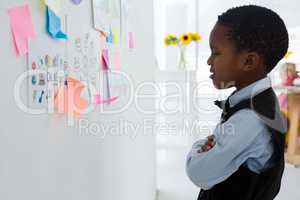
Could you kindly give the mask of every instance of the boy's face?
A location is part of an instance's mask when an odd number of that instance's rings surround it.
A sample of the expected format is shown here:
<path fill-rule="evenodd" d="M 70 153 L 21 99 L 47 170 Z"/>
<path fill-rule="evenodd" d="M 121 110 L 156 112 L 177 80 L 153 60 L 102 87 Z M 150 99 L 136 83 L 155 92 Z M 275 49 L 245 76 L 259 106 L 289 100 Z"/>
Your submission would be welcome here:
<path fill-rule="evenodd" d="M 211 55 L 206 63 L 211 66 L 210 71 L 212 74 L 210 77 L 213 81 L 215 87 L 219 89 L 223 89 L 228 88 L 235 86 L 238 82 L 242 74 L 242 66 L 243 60 L 239 52 L 237 52 L 233 42 L 229 40 L 227 35 L 230 30 L 228 27 L 222 25 L 216 24 L 213 29 L 210 35 L 210 41 Z"/>

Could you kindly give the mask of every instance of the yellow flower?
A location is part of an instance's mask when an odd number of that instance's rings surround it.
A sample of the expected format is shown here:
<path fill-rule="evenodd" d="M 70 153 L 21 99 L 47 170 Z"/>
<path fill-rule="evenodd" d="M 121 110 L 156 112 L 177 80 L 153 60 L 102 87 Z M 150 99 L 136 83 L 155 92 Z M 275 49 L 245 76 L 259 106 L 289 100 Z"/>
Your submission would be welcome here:
<path fill-rule="evenodd" d="M 164 42 L 165 46 L 169 46 L 170 44 L 170 40 L 168 36 L 164 38 Z"/>
<path fill-rule="evenodd" d="M 171 41 L 172 46 L 173 45 L 177 45 L 179 41 L 177 37 L 175 35 L 171 35 L 170 39 Z"/>
<path fill-rule="evenodd" d="M 164 40 L 164 44 L 167 46 L 172 45 L 177 45 L 178 43 L 178 38 L 174 35 L 167 35 Z"/>
<path fill-rule="evenodd" d="M 187 45 L 191 43 L 192 39 L 190 35 L 188 34 L 183 34 L 180 38 L 181 43 L 185 45 Z"/>
<path fill-rule="evenodd" d="M 199 33 L 195 32 L 196 33 L 189 33 L 190 36 L 193 41 L 200 41 L 202 38 Z"/>

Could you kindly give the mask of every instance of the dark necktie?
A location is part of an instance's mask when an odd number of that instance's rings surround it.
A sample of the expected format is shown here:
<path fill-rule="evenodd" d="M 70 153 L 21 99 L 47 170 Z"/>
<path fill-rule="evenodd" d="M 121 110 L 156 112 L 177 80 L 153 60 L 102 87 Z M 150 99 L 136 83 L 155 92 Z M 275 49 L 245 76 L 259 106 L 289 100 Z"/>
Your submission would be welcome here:
<path fill-rule="evenodd" d="M 221 119 L 223 119 L 226 114 L 229 110 L 230 109 L 229 98 L 226 99 L 228 100 L 219 101 L 217 100 L 213 103 L 220 108 L 221 110 L 222 108 L 223 113 L 222 111 Z"/>
<path fill-rule="evenodd" d="M 223 120 L 225 116 L 228 112 L 230 108 L 229 98 L 237 92 L 235 90 L 234 92 L 230 94 L 230 95 L 227 99 L 222 101 L 217 100 L 213 103 L 217 106 L 223 111 L 221 115 L 221 120 Z"/>

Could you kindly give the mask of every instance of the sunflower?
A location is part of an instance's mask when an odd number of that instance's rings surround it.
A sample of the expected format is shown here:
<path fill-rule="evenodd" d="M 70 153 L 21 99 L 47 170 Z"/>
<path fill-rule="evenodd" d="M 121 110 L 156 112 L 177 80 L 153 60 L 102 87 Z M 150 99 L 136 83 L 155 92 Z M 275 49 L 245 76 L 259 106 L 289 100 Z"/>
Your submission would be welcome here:
<path fill-rule="evenodd" d="M 185 45 L 187 45 L 191 43 L 192 39 L 190 35 L 188 34 L 183 34 L 180 38 L 181 43 Z"/>
<path fill-rule="evenodd" d="M 167 35 L 164 39 L 164 42 L 165 46 L 169 46 L 170 44 L 170 40 L 168 36 Z"/>
<path fill-rule="evenodd" d="M 199 33 L 195 32 L 196 33 L 189 33 L 190 37 L 191 37 L 192 41 L 200 41 L 202 38 Z"/>
<path fill-rule="evenodd" d="M 164 40 L 164 42 L 166 46 L 173 45 L 177 45 L 179 41 L 178 42 L 178 38 L 174 35 L 167 35 Z"/>
<path fill-rule="evenodd" d="M 177 45 L 179 42 L 178 38 L 174 35 L 171 35 L 170 40 L 172 45 Z"/>

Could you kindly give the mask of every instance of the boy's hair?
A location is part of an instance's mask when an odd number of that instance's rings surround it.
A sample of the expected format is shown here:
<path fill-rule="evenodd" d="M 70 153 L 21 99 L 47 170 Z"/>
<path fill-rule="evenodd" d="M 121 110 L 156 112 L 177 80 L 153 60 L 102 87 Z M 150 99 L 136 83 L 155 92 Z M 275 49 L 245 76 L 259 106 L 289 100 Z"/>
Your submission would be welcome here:
<path fill-rule="evenodd" d="M 263 58 L 268 74 L 284 56 L 288 50 L 289 40 L 288 33 L 285 25 L 283 21 L 279 15 L 273 11 L 267 8 L 254 5 L 246 5 L 248 6 L 243 6 L 232 8 L 228 10 L 224 13 L 218 16 L 218 21 L 217 23 L 222 25 L 227 26 L 231 29 L 228 35 L 229 39 L 233 40 L 238 51 L 244 50 L 257 52 Z"/>

